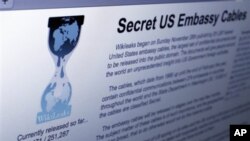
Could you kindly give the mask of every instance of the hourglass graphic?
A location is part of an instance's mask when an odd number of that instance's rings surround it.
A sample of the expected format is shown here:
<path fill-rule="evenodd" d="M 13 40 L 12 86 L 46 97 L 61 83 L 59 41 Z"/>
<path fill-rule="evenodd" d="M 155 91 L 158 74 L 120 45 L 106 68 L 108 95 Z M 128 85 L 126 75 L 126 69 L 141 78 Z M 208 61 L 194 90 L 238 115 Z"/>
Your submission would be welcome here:
<path fill-rule="evenodd" d="M 69 105 L 72 93 L 72 87 L 70 82 L 65 72 L 66 65 L 73 51 L 77 44 L 80 34 L 81 28 L 81 24 L 82 26 L 84 20 L 84 16 L 68 16 L 64 17 L 53 17 L 49 18 L 48 28 L 50 29 L 49 34 L 49 50 L 55 62 L 56 69 L 55 73 L 50 82 L 44 91 L 41 100 L 41 105 L 42 111 L 37 114 L 37 124 L 57 119 L 65 117 L 70 116 L 71 112 L 71 105 Z"/>

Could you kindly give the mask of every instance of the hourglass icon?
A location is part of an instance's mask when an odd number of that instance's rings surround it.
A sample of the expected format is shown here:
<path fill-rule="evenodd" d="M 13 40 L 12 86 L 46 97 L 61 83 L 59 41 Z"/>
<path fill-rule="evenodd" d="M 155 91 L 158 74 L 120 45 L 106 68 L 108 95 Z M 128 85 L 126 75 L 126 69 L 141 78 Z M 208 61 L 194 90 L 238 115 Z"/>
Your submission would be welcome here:
<path fill-rule="evenodd" d="M 81 24 L 82 26 L 84 20 L 84 16 L 68 16 L 64 17 L 53 17 L 49 18 L 48 28 L 50 29 L 49 34 L 49 50 L 55 62 L 56 69 L 55 73 L 50 82 L 44 91 L 41 100 L 41 105 L 42 111 L 37 114 L 37 124 L 57 119 L 65 117 L 70 116 L 71 112 L 71 105 L 69 105 L 72 93 L 72 87 L 70 82 L 65 72 L 66 65 L 73 51 L 77 44 L 80 34 L 81 28 Z"/>

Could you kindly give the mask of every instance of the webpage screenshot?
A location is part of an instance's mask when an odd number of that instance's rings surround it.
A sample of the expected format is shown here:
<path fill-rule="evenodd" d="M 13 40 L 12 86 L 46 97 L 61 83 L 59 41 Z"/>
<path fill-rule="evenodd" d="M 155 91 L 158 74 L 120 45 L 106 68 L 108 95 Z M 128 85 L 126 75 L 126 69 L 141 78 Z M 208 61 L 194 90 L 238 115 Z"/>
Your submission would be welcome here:
<path fill-rule="evenodd" d="M 190 1 L 167 2 L 142 1 L 137 3 L 129 2 L 102 2 L 98 1 L 83 5 L 62 3 L 59 5 L 40 2 L 30 1 L 32 3 L 9 0 L 2 0 L 0 6 L 0 141 L 230 141 L 230 125 L 250 125 L 250 119 L 250 1 Z M 241 130 L 238 135 L 243 135 L 247 131 Z"/>

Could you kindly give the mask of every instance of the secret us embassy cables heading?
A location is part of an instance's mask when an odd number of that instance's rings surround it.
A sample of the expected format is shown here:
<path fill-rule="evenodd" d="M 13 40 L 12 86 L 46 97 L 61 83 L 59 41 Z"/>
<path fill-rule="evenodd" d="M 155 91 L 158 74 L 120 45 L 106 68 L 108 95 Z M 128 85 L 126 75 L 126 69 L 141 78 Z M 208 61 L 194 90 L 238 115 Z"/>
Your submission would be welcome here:
<path fill-rule="evenodd" d="M 147 30 L 154 30 L 158 28 L 163 29 L 167 28 L 171 28 L 177 25 L 177 27 L 194 26 L 205 25 L 209 25 L 216 26 L 219 20 L 223 23 L 226 23 L 239 21 L 243 21 L 247 19 L 247 11 L 242 11 L 238 9 L 239 10 L 235 10 L 229 11 L 230 10 L 225 10 L 220 14 L 200 14 L 196 12 L 191 15 L 192 14 L 181 13 L 178 15 L 173 14 L 167 15 L 162 15 L 159 17 L 156 16 L 151 19 L 138 20 L 134 21 L 130 21 L 125 18 L 124 17 L 119 19 L 117 31 L 118 33 L 131 32 L 135 32 Z"/>

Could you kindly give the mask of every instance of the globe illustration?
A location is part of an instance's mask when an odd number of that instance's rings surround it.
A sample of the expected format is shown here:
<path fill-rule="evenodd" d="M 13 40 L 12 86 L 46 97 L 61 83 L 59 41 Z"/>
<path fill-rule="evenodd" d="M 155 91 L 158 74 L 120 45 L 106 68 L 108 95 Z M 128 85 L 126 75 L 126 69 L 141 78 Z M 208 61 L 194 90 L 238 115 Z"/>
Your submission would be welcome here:
<path fill-rule="evenodd" d="M 78 42 L 79 36 L 80 36 L 81 26 L 83 24 L 84 16 L 69 16 L 65 17 L 55 17 L 49 18 L 48 28 L 50 29 L 49 34 L 49 50 L 51 53 L 56 65 L 56 69 L 55 73 L 50 82 L 44 91 L 41 100 L 41 104 L 42 112 L 38 113 L 37 119 L 37 123 L 40 123 L 61 118 L 65 117 L 70 115 L 71 111 L 71 105 L 69 105 L 72 93 L 72 87 L 67 76 L 65 72 L 65 68 L 71 54 Z"/>

